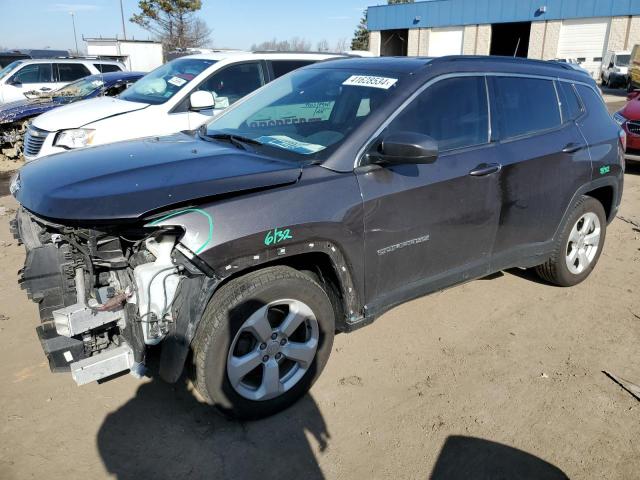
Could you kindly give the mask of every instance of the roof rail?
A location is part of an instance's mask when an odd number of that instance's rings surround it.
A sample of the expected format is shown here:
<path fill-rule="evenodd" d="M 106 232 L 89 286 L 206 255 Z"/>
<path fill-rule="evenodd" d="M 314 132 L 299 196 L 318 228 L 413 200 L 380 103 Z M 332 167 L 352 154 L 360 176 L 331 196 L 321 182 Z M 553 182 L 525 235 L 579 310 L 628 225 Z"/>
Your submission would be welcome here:
<path fill-rule="evenodd" d="M 453 55 L 432 59 L 435 61 L 485 61 L 489 60 L 497 62 L 511 63 L 530 64 L 535 65 L 561 68 L 565 70 L 571 70 L 575 71 L 575 69 L 566 63 L 553 60 L 547 60 L 531 59 L 519 57 L 501 56 L 463 55 Z"/>
<path fill-rule="evenodd" d="M 317 51 L 292 51 L 270 50 L 255 50 L 250 53 L 261 54 L 313 54 L 336 55 L 345 55 L 341 53 Z"/>

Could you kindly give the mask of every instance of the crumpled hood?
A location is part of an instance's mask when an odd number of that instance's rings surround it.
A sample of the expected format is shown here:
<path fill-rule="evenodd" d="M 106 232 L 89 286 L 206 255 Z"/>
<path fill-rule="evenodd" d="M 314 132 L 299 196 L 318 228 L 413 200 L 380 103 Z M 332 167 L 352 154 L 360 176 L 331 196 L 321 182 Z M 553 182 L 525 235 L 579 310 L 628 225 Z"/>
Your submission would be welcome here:
<path fill-rule="evenodd" d="M 91 99 L 79 101 L 56 109 L 52 112 L 48 112 L 36 118 L 33 123 L 35 127 L 52 132 L 65 129 L 78 128 L 105 118 L 145 108 L 149 106 L 148 104 L 126 101 L 111 97 L 100 97 Z"/>
<path fill-rule="evenodd" d="M 52 109 L 69 102 L 70 99 L 45 97 L 37 99 L 26 99 L 8 103 L 0 106 L 0 124 L 17 121 L 39 115 Z"/>
<path fill-rule="evenodd" d="M 245 151 L 216 142 L 209 142 L 184 134 L 177 134 L 171 136 L 123 142 L 87 149 L 82 149 L 41 158 L 22 167 L 17 182 L 12 188 L 15 198 L 26 208 L 37 215 L 58 221 L 136 219 L 150 212 L 164 209 L 176 204 L 194 201 L 202 198 L 252 189 L 270 187 L 296 182 L 300 175 L 301 167 L 294 162 L 279 160 Z"/>

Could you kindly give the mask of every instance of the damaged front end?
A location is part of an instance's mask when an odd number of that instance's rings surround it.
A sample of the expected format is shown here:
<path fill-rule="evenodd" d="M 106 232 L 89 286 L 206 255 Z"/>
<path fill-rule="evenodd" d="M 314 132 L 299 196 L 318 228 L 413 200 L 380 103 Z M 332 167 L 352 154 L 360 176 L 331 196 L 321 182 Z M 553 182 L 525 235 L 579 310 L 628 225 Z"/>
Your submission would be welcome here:
<path fill-rule="evenodd" d="M 160 343 L 172 330 L 174 321 L 173 307 L 181 281 L 200 274 L 175 247 L 183 231 L 174 227 L 145 227 L 128 223 L 120 227 L 101 227 L 90 229 L 52 223 L 20 208 L 11 225 L 14 236 L 25 246 L 27 254 L 24 268 L 19 273 L 21 286 L 38 305 L 42 324 L 36 329 L 52 371 L 69 371 L 78 385 L 100 380 L 128 370 L 135 374 L 143 373 L 146 347 Z"/>
<path fill-rule="evenodd" d="M 25 119 L 16 121 L 0 123 L 0 153 L 8 159 L 11 160 L 18 160 L 22 158 L 24 147 L 24 138 L 29 122 Z"/>

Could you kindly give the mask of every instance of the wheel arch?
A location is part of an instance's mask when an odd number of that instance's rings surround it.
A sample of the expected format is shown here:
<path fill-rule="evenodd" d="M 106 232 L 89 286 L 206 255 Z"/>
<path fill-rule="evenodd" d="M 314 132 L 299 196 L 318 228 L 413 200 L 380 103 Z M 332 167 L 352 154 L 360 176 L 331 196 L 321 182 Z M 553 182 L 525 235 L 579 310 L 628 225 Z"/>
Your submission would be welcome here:
<path fill-rule="evenodd" d="M 180 378 L 190 351 L 192 342 L 205 309 L 218 291 L 226 284 L 233 280 L 262 269 L 278 265 L 283 265 L 305 272 L 312 272 L 327 293 L 335 312 L 335 326 L 337 331 L 351 331 L 351 325 L 361 320 L 361 311 L 360 296 L 355 286 L 352 271 L 338 247 L 331 242 L 319 241 L 298 245 L 287 245 L 286 255 L 256 260 L 257 255 L 249 255 L 234 260 L 221 269 L 215 269 L 212 276 L 201 276 L 184 279 L 178 287 L 185 289 L 175 295 L 181 297 L 182 301 L 177 301 L 174 310 L 175 328 L 162 343 L 162 350 L 160 362 L 160 376 L 164 380 L 173 384 Z"/>

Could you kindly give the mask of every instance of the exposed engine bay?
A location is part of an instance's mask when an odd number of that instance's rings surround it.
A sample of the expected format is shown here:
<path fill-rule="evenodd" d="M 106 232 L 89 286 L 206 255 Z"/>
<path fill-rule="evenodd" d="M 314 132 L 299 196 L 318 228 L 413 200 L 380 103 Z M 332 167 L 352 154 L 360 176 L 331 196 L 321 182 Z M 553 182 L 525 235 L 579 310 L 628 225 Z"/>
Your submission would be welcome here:
<path fill-rule="evenodd" d="M 37 217 L 21 207 L 11 225 L 14 236 L 25 245 L 27 255 L 24 268 L 19 272 L 21 286 L 38 306 L 42 324 L 36 329 L 52 371 L 70 371 L 75 381 L 80 385 L 103 379 L 127 370 L 135 374 L 143 373 L 146 346 L 159 344 L 167 335 L 174 321 L 172 310 L 180 282 L 192 274 L 184 265 L 189 262 L 174 248 L 182 232 L 171 228 L 146 228 L 139 225 L 125 224 L 116 228 L 104 227 L 89 229 L 55 224 Z"/>

